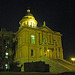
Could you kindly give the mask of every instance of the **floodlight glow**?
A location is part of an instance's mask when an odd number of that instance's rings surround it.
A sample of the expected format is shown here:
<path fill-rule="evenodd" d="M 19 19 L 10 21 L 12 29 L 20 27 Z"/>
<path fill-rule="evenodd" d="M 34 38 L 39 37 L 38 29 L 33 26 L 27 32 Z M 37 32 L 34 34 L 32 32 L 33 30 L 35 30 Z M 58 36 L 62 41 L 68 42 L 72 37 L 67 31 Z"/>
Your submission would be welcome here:
<path fill-rule="evenodd" d="M 50 51 L 48 50 L 47 50 L 48 52 Z"/>
<path fill-rule="evenodd" d="M 75 61 L 75 58 L 71 58 L 72 61 Z"/>

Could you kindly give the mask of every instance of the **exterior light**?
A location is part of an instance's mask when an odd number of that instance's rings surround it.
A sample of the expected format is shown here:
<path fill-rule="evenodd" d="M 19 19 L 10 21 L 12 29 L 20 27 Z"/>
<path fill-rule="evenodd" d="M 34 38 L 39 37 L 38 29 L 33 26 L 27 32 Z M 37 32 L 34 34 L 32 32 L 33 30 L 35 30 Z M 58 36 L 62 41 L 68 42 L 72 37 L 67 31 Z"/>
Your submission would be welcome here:
<path fill-rule="evenodd" d="M 8 68 L 6 65 L 6 70 Z"/>
<path fill-rule="evenodd" d="M 7 51 L 5 54 L 6 55 L 8 55 Z"/>
<path fill-rule="evenodd" d="M 7 64 L 4 65 L 7 66 Z"/>
<path fill-rule="evenodd" d="M 8 58 L 8 56 L 5 56 L 5 58 Z"/>
<path fill-rule="evenodd" d="M 8 68 L 8 64 L 5 64 L 5 68 L 7 69 Z"/>
<path fill-rule="evenodd" d="M 47 50 L 48 52 L 50 51 L 48 50 Z"/>
<path fill-rule="evenodd" d="M 73 62 L 74 64 L 75 58 L 71 58 L 71 59 Z"/>
<path fill-rule="evenodd" d="M 7 46 L 4 47 L 7 48 Z"/>

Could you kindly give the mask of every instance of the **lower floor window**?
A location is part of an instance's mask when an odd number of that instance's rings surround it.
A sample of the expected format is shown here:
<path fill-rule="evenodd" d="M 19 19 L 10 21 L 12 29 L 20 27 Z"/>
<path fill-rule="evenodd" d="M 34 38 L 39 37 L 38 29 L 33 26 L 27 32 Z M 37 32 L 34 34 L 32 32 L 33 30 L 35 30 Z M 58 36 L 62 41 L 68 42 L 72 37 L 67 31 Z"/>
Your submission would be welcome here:
<path fill-rule="evenodd" d="M 33 49 L 31 49 L 31 56 L 33 56 Z"/>

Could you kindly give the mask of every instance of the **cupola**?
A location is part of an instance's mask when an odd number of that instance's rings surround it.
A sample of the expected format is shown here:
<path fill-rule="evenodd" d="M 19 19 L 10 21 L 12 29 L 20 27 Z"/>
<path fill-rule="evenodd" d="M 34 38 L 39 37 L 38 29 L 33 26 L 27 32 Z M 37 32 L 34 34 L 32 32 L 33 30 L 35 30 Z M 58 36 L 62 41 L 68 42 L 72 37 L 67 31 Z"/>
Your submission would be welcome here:
<path fill-rule="evenodd" d="M 30 9 L 28 9 L 27 12 L 20 22 L 19 21 L 20 27 L 19 28 L 23 27 L 24 26 L 35 28 L 37 27 L 37 21 L 36 21 L 34 16 L 30 13 Z"/>

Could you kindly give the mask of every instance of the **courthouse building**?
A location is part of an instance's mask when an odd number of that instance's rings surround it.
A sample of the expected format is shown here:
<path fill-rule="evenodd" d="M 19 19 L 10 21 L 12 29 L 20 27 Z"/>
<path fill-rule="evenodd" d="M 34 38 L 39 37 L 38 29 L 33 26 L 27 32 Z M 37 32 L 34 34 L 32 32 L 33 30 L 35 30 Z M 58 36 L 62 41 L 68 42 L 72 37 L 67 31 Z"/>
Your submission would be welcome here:
<path fill-rule="evenodd" d="M 16 33 L 15 40 L 17 43 L 15 48 L 16 54 L 15 58 L 14 59 L 15 62 L 18 61 L 20 62 L 20 65 L 19 66 L 23 65 L 21 69 L 21 71 L 24 71 L 24 63 L 27 62 L 33 62 L 44 61 L 45 63 L 50 65 L 50 71 L 53 73 L 58 73 L 62 72 L 69 71 L 71 68 L 64 66 L 63 63 L 68 63 L 67 61 L 63 59 L 63 53 L 62 42 L 61 38 L 62 34 L 59 32 L 58 32 L 51 30 L 48 26 L 47 28 L 46 24 L 44 20 L 42 27 L 38 27 L 37 25 L 38 23 L 33 15 L 33 14 L 30 13 L 30 9 L 28 9 L 26 14 L 25 15 L 21 20 L 20 23 L 19 21 L 20 26 L 17 32 Z"/>

